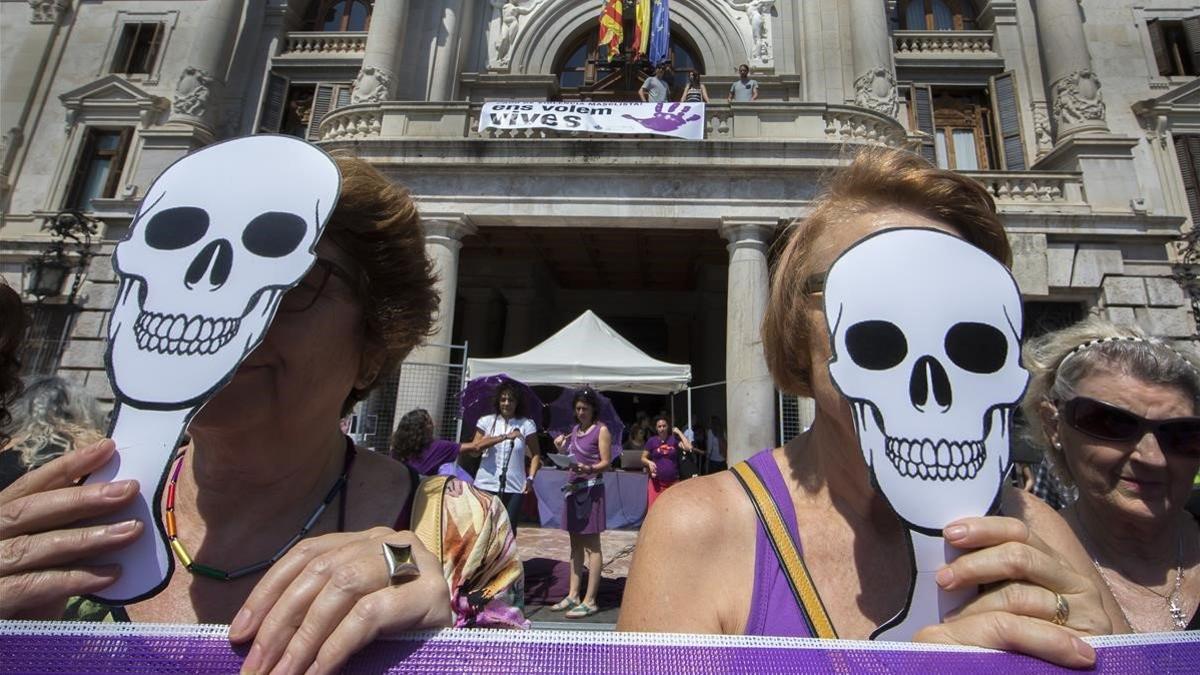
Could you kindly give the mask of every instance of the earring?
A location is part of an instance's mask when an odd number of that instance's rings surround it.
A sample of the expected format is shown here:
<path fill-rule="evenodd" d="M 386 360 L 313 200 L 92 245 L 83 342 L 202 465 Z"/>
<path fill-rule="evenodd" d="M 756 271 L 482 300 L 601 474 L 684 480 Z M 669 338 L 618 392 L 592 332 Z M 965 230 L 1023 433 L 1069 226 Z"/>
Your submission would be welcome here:
<path fill-rule="evenodd" d="M 1055 449 L 1060 451 L 1062 450 L 1062 446 L 1061 442 L 1057 440 L 1053 442 L 1053 445 Z"/>

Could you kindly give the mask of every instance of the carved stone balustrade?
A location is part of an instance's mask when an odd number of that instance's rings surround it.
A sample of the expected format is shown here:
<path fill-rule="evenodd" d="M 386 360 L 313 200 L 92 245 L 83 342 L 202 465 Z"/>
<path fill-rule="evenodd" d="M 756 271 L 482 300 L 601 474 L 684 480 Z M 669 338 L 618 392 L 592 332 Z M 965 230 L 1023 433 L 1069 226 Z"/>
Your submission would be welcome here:
<path fill-rule="evenodd" d="M 297 32 L 288 32 L 281 58 L 354 58 L 361 59 L 365 51 L 367 35 L 366 31 L 344 32 Z"/>
<path fill-rule="evenodd" d="M 1018 204 L 1043 205 L 1051 204 L 1072 205 L 1081 205 L 1085 204 L 1081 174 L 1074 172 L 1042 172 L 962 172 L 984 185 L 1000 207 Z"/>
<path fill-rule="evenodd" d="M 894 53 L 899 57 L 934 55 L 941 57 L 952 56 L 982 56 L 994 58 L 998 56 L 994 49 L 992 31 L 895 31 L 893 35 Z"/>

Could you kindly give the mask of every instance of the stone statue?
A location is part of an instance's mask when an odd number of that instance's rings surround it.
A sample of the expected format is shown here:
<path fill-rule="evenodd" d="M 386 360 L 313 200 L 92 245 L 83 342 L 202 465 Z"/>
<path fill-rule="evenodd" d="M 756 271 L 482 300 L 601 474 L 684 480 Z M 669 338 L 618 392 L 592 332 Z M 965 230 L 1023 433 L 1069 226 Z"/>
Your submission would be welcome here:
<path fill-rule="evenodd" d="M 727 0 L 730 7 L 736 10 L 743 11 L 750 26 L 753 46 L 750 60 L 759 65 L 765 64 L 771 61 L 773 52 L 771 38 L 771 13 L 776 0 L 749 0 L 745 2 L 739 2 L 735 0 Z"/>
<path fill-rule="evenodd" d="M 1053 140 L 1049 116 L 1044 102 L 1033 102 L 1031 106 L 1032 111 L 1035 140 L 1038 156 L 1044 155 L 1053 148 Z"/>
<path fill-rule="evenodd" d="M 489 50 L 489 66 L 499 68 L 507 67 L 511 59 L 511 53 L 520 25 L 521 17 L 533 12 L 542 4 L 543 0 L 489 0 L 493 8 L 493 12 L 488 34 Z"/>
<path fill-rule="evenodd" d="M 70 4 L 69 0 L 29 0 L 29 4 L 32 10 L 31 23 L 57 23 Z"/>

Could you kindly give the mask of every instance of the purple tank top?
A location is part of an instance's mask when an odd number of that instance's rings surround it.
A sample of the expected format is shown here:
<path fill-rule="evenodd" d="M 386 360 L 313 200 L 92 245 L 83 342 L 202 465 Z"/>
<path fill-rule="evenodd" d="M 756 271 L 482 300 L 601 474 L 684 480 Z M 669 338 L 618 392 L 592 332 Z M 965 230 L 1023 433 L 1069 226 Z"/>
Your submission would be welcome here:
<path fill-rule="evenodd" d="M 791 590 L 785 573 L 778 560 L 763 524 L 756 518 L 756 541 L 753 591 L 745 631 L 745 635 L 761 635 L 795 637 L 813 637 L 805 611 L 798 604 Z M 769 448 L 754 455 L 747 461 L 759 476 L 768 492 L 775 500 L 778 509 L 789 531 L 795 536 L 798 526 L 794 508 L 787 486 Z M 797 538 L 796 547 L 802 556 L 803 551 Z"/>
<path fill-rule="evenodd" d="M 571 430 L 567 445 L 569 454 L 576 462 L 583 464 L 595 464 L 600 461 L 599 440 L 600 423 L 594 423 L 589 431 L 582 435 L 578 434 L 579 426 L 575 425 Z"/>

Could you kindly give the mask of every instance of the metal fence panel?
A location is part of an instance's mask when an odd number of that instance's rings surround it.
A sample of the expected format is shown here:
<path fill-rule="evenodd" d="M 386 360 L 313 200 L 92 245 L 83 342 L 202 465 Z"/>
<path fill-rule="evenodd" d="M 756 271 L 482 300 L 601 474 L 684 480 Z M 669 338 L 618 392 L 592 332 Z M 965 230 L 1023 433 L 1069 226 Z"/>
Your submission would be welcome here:
<path fill-rule="evenodd" d="M 375 388 L 369 397 L 357 406 L 351 420 L 350 435 L 361 445 L 379 451 L 387 451 L 393 429 L 403 415 L 416 408 L 424 408 L 432 415 L 435 425 L 434 438 L 459 441 L 461 431 L 460 396 L 465 383 L 464 375 L 467 357 L 467 344 L 459 345 L 446 345 L 450 357 L 447 363 L 436 363 L 405 361 L 396 372 Z"/>

